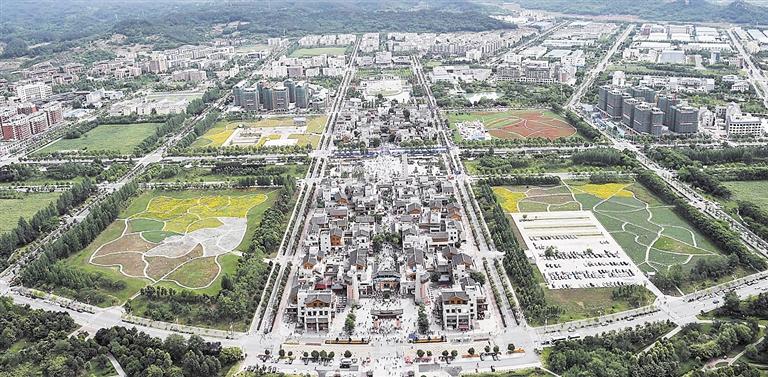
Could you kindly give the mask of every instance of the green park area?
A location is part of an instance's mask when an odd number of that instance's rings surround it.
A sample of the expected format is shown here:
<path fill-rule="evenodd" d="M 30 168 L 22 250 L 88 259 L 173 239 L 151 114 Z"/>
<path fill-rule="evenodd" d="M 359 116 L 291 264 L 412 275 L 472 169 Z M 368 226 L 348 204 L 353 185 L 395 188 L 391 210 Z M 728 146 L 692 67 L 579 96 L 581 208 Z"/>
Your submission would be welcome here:
<path fill-rule="evenodd" d="M 593 212 L 595 216 L 639 268 L 648 273 L 666 272 L 678 265 L 684 273 L 690 273 L 699 260 L 723 259 L 723 254 L 711 241 L 639 183 L 615 183 L 595 184 L 578 181 L 565 181 L 561 185 L 545 186 L 499 186 L 492 188 L 500 205 L 507 213 L 586 210 Z M 685 293 L 743 275 L 744 271 L 737 267 L 733 275 L 724 276 L 717 281 L 707 280 L 694 283 L 687 280 L 670 293 Z M 554 300 L 565 305 L 574 297 L 565 297 Z M 573 296 L 573 293 L 556 293 L 549 291 L 548 295 L 553 298 L 557 295 Z"/>
<path fill-rule="evenodd" d="M 233 120 L 217 122 L 213 127 L 192 143 L 191 148 L 219 148 L 225 146 L 250 146 L 261 147 L 270 140 L 295 139 L 295 145 L 310 145 L 317 147 L 326 124 L 327 116 L 308 116 L 306 120 L 306 126 L 298 126 L 295 121 L 295 117 L 274 117 L 251 120 Z"/>
<path fill-rule="evenodd" d="M 214 295 L 221 289 L 221 282 L 224 274 L 234 274 L 240 254 L 247 249 L 265 210 L 273 205 L 277 197 L 277 189 L 231 190 L 213 191 L 200 190 L 180 191 L 166 191 L 158 190 L 146 191 L 133 200 L 114 222 L 90 244 L 80 252 L 61 262 L 81 270 L 106 275 L 110 280 L 125 282 L 120 289 L 101 292 L 111 298 L 99 305 L 117 305 L 123 303 L 148 285 L 191 291 L 195 293 Z"/>
<path fill-rule="evenodd" d="M 36 152 L 41 155 L 58 152 L 66 152 L 86 154 L 90 151 L 107 151 L 122 154 L 132 154 L 135 147 L 139 145 L 143 140 L 155 133 L 160 124 L 158 123 L 138 123 L 136 124 L 108 124 L 100 125 L 76 138 L 62 138 L 48 145 Z"/>
<path fill-rule="evenodd" d="M 14 198 L 7 198 L 0 199 L 0 233 L 4 233 L 15 229 L 20 218 L 24 218 L 28 220 L 37 212 L 57 200 L 61 193 L 57 192 L 43 192 L 39 193 L 17 193 Z"/>
<path fill-rule="evenodd" d="M 734 201 L 748 201 L 753 203 L 764 209 L 768 209 L 768 181 L 762 180 L 756 181 L 724 181 L 723 183 L 731 192 L 731 199 L 728 205 L 735 205 Z"/>
<path fill-rule="evenodd" d="M 315 48 L 300 48 L 293 51 L 289 56 L 290 57 L 294 58 L 309 57 L 321 55 L 329 55 L 333 56 L 344 55 L 346 51 L 346 47 L 317 47 Z"/>

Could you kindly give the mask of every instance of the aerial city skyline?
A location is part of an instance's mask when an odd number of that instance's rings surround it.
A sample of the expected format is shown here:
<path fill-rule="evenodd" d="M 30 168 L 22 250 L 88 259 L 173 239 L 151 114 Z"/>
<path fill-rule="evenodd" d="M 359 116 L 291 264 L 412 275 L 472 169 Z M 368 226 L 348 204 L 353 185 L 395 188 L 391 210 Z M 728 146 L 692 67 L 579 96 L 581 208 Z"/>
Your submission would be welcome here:
<path fill-rule="evenodd" d="M 433 1 L 90 1 L 0 1 L 0 376 L 562 376 L 763 376 L 768 368 L 768 345 L 763 324 L 768 318 L 768 98 L 768 5 L 755 1 L 439 0 Z"/>

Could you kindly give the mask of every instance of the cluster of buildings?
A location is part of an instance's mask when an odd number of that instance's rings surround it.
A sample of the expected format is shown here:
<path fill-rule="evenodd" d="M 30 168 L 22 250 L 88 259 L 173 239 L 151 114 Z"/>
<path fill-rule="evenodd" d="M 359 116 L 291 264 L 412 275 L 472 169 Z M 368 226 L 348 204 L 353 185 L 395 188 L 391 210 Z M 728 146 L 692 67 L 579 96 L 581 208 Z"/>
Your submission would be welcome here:
<path fill-rule="evenodd" d="M 43 82 L 34 82 L 26 84 L 17 85 L 15 89 L 16 96 L 20 102 L 25 102 L 42 101 L 48 98 L 53 94 L 51 86 Z"/>
<path fill-rule="evenodd" d="M 234 46 L 183 46 L 175 49 L 159 52 L 152 52 L 148 54 L 133 52 L 123 52 L 121 57 L 114 59 L 94 63 L 88 73 L 94 77 L 112 77 L 118 79 L 137 77 L 147 73 L 158 74 L 173 73 L 177 71 L 187 71 L 186 76 L 181 76 L 174 75 L 173 79 L 178 81 L 180 76 L 184 81 L 198 81 L 202 79 L 199 72 L 223 70 L 235 53 Z M 193 68 L 195 69 L 196 73 L 189 73 Z M 191 75 L 193 79 L 188 79 Z"/>
<path fill-rule="evenodd" d="M 446 81 L 453 83 L 480 81 L 485 81 L 489 79 L 492 73 L 492 70 L 488 68 L 473 68 L 468 65 L 446 65 L 434 67 L 432 71 L 428 73 L 428 76 L 432 82 Z"/>
<path fill-rule="evenodd" d="M 629 47 L 623 50 L 623 59 L 643 62 L 677 64 L 688 64 L 700 67 L 705 63 L 705 57 L 701 53 L 707 53 L 709 60 L 709 64 L 717 64 L 723 62 L 722 54 L 730 54 L 733 50 L 726 33 L 721 34 L 718 29 L 704 26 L 643 24 L 640 28 Z M 741 66 L 742 61 L 738 56 L 729 57 L 728 64 Z"/>
<path fill-rule="evenodd" d="M 598 88 L 598 109 L 604 113 L 608 118 L 619 121 L 624 125 L 638 132 L 658 136 L 668 132 L 687 134 L 697 133 L 699 124 L 699 109 L 690 106 L 673 94 L 659 94 L 653 89 L 645 86 L 633 87 L 614 87 L 607 84 Z"/>
<path fill-rule="evenodd" d="M 191 92 L 152 93 L 115 103 L 111 106 L 108 112 L 110 116 L 129 116 L 134 114 L 140 116 L 161 115 L 180 114 L 185 112 L 189 104 L 192 100 L 202 98 L 203 92 L 189 91 Z"/>
<path fill-rule="evenodd" d="M 558 83 L 569 85 L 575 84 L 577 79 L 576 75 L 579 68 L 586 66 L 587 56 L 585 48 L 592 46 L 608 36 L 615 34 L 618 29 L 616 24 L 582 21 L 573 21 L 564 27 L 555 31 L 545 40 L 541 44 L 529 47 L 519 52 L 509 52 L 503 55 L 500 63 L 496 68 L 496 79 L 504 81 L 513 81 L 525 83 L 547 84 Z"/>
<path fill-rule="evenodd" d="M 355 62 L 360 67 L 372 67 L 377 66 L 381 67 L 402 66 L 410 65 L 411 61 L 410 56 L 404 55 L 394 55 L 388 51 L 379 51 L 372 55 L 365 55 L 357 56 Z"/>
<path fill-rule="evenodd" d="M 43 83 L 50 86 L 75 83 L 83 77 L 126 79 L 137 77 L 147 73 L 160 74 L 173 74 L 172 79 L 180 81 L 195 81 L 206 80 L 205 71 L 214 71 L 219 78 L 231 77 L 232 73 L 226 66 L 235 53 L 234 46 L 184 46 L 176 49 L 158 52 L 144 51 L 120 51 L 119 56 L 113 59 L 95 62 L 89 68 L 80 63 L 71 63 L 55 66 L 49 62 L 43 63 L 18 71 L 22 78 L 21 85 L 28 83 Z M 174 71 L 180 71 L 185 72 L 178 74 Z"/>
<path fill-rule="evenodd" d="M 393 53 L 413 53 L 439 55 L 445 57 L 459 57 L 474 61 L 478 60 L 483 57 L 494 55 L 501 50 L 509 47 L 525 36 L 534 32 L 528 29 L 514 29 L 512 30 L 492 31 L 473 33 L 389 33 L 386 40 L 387 50 Z"/>
<path fill-rule="evenodd" d="M 424 104 L 408 105 L 398 103 L 393 106 L 388 103 L 384 106 L 363 108 L 364 102 L 359 99 L 353 98 L 346 101 L 334 125 L 334 142 L 337 146 L 352 143 L 362 143 L 369 147 L 377 147 L 376 143 L 382 143 L 389 142 L 397 144 L 418 141 L 429 144 L 437 139 L 438 133 L 428 107 Z"/>
<path fill-rule="evenodd" d="M 714 91 L 716 87 L 716 82 L 714 78 L 694 77 L 658 76 L 644 75 L 638 82 L 639 85 L 672 92 L 697 93 L 708 93 Z"/>
<path fill-rule="evenodd" d="M 288 111 L 292 109 L 312 109 L 318 111 L 324 109 L 327 104 L 328 91 L 305 81 L 295 81 L 290 78 L 280 83 L 275 83 L 264 81 L 257 82 L 255 86 L 249 85 L 247 81 L 240 82 L 233 89 L 233 105 L 245 111 Z"/>
<path fill-rule="evenodd" d="M 754 54 L 760 51 L 768 44 L 768 34 L 765 33 L 766 30 L 752 29 L 745 30 L 740 27 L 737 27 L 733 29 L 735 33 L 741 40 L 747 52 Z"/>
<path fill-rule="evenodd" d="M 49 85 L 60 85 L 72 83 L 79 80 L 80 76 L 85 70 L 85 65 L 78 63 L 70 63 L 59 66 L 55 66 L 48 62 L 44 62 L 22 70 L 19 72 L 22 78 L 22 83 L 39 82 Z"/>
<path fill-rule="evenodd" d="M 336 77 L 343 75 L 347 61 L 345 55 L 336 56 L 323 54 L 315 56 L 299 58 L 295 58 L 283 56 L 278 59 L 273 61 L 268 65 L 263 68 L 262 74 L 269 78 L 302 78 L 323 76 Z"/>
<path fill-rule="evenodd" d="M 525 60 L 518 63 L 503 64 L 497 67 L 496 75 L 496 79 L 502 81 L 512 81 L 526 83 L 546 84 L 559 83 L 570 85 L 575 84 L 577 70 L 576 66 L 566 64 L 556 63 L 552 64 L 547 60 Z"/>
<path fill-rule="evenodd" d="M 588 47 L 597 44 L 600 39 L 613 34 L 618 30 L 618 25 L 611 23 L 603 23 L 587 21 L 574 21 L 566 26 L 554 32 L 546 39 L 541 44 L 541 46 L 554 49 L 575 49 Z"/>
<path fill-rule="evenodd" d="M 713 116 L 711 120 L 716 127 L 724 127 L 728 137 L 735 137 L 748 136 L 759 137 L 765 135 L 766 120 L 751 114 L 743 113 L 739 105 L 735 103 L 731 103 L 725 106 L 719 106 L 715 108 Z"/>
<path fill-rule="evenodd" d="M 0 108 L 0 129 L 2 132 L 2 139 L 6 141 L 15 140 L 23 140 L 28 138 L 33 135 L 41 133 L 62 123 L 63 119 L 63 111 L 61 103 L 55 102 L 49 102 L 39 107 L 33 103 L 29 102 L 20 103 L 15 106 L 11 106 Z"/>
<path fill-rule="evenodd" d="M 381 156 L 367 161 L 349 161 L 318 185 L 317 207 L 311 215 L 308 233 L 303 245 L 304 255 L 289 302 L 288 313 L 296 315 L 298 327 L 306 331 L 327 331 L 336 314 L 346 305 L 358 305 L 362 300 L 385 297 L 393 297 L 394 304 L 372 309 L 371 313 L 374 319 L 398 318 L 404 313 L 399 299 L 412 297 L 416 304 L 429 305 L 442 315 L 443 328 L 469 331 L 476 327 L 476 321 L 485 318 L 488 302 L 484 288 L 470 277 L 470 272 L 477 269 L 474 259 L 462 251 L 465 234 L 462 209 L 456 202 L 454 184 L 438 174 L 440 168 L 412 162 L 404 155 L 399 158 L 391 156 Z M 337 175 L 357 171 L 360 178 L 343 178 Z"/>
<path fill-rule="evenodd" d="M 351 45 L 356 42 L 356 35 L 352 34 L 328 34 L 324 35 L 308 35 L 300 38 L 298 42 L 299 46 L 303 47 L 326 46 L 342 46 Z"/>
<path fill-rule="evenodd" d="M 176 71 L 172 73 L 171 77 L 173 81 L 182 81 L 195 83 L 203 81 L 207 79 L 207 75 L 206 71 L 197 69 L 188 69 L 184 70 Z"/>
<path fill-rule="evenodd" d="M 359 48 L 360 52 L 364 53 L 372 53 L 378 51 L 380 48 L 380 37 L 379 33 L 364 33 L 362 37 Z"/>

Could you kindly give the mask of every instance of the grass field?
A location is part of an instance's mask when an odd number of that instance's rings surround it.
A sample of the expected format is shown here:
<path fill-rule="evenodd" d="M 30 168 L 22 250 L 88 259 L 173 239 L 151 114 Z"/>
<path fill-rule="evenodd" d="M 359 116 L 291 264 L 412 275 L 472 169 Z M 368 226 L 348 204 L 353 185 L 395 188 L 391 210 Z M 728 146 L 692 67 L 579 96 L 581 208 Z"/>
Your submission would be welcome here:
<path fill-rule="evenodd" d="M 347 49 L 343 47 L 318 47 L 316 48 L 301 48 L 297 49 L 290 54 L 289 57 L 295 58 L 316 56 L 325 54 L 335 56 L 340 55 L 344 55 Z"/>
<path fill-rule="evenodd" d="M 153 134 L 160 124 L 156 123 L 140 123 L 136 124 L 112 125 L 107 124 L 98 126 L 75 139 L 61 139 L 39 150 L 36 154 L 45 154 L 55 152 L 75 152 L 86 153 L 90 150 L 96 150 L 101 151 L 105 150 L 122 154 L 129 154 L 133 153 L 135 147 L 148 137 Z"/>
<path fill-rule="evenodd" d="M 543 287 L 545 299 L 548 304 L 556 305 L 562 309 L 562 313 L 557 320 L 548 322 L 553 323 L 567 322 L 596 317 L 602 315 L 616 313 L 632 309 L 632 305 L 625 300 L 617 300 L 613 298 L 613 288 L 608 287 L 600 288 L 556 289 L 548 289 L 544 278 L 534 264 L 534 276 L 539 285 Z M 645 290 L 646 298 L 651 302 L 654 296 L 650 291 Z"/>
<path fill-rule="evenodd" d="M 285 135 L 281 132 L 281 128 L 293 127 L 293 117 L 280 117 L 266 118 L 259 120 L 219 121 L 209 130 L 195 141 L 191 146 L 192 148 L 207 147 L 222 147 L 225 143 L 233 134 L 237 128 L 260 128 L 264 129 L 261 137 L 255 145 L 262 146 L 266 141 L 279 139 L 285 137 L 289 139 L 297 139 L 297 145 L 311 145 L 315 147 L 319 144 L 320 136 L 324 130 L 325 124 L 327 120 L 327 116 L 311 116 L 307 118 L 307 124 L 305 133 L 301 134 L 293 134 Z"/>
<path fill-rule="evenodd" d="M 494 192 L 502 208 L 509 212 L 528 212 L 574 210 L 590 210 L 630 257 L 643 271 L 650 272 L 661 271 L 677 264 L 682 265 L 684 270 L 690 269 L 698 259 L 720 257 L 721 253 L 709 240 L 638 183 L 591 184 L 583 182 L 566 182 L 562 185 L 545 187 L 533 186 L 512 186 L 494 187 Z M 685 292 L 694 288 L 685 284 L 681 289 Z"/>
<path fill-rule="evenodd" d="M 277 190 L 256 189 L 252 190 L 226 190 L 214 192 L 199 191 L 148 191 L 135 198 L 113 223 L 82 251 L 62 262 L 87 271 L 103 273 L 113 279 L 125 281 L 128 287 L 120 291 L 110 293 L 114 299 L 106 305 L 121 304 L 145 286 L 152 284 L 214 295 L 220 290 L 222 274 L 235 272 L 239 253 L 247 248 L 258 223 L 266 209 L 272 206 L 277 197 Z"/>
<path fill-rule="evenodd" d="M 19 199 L 0 199 L 0 233 L 4 233 L 15 229 L 21 217 L 28 219 L 32 217 L 36 212 L 45 207 L 51 203 L 56 201 L 60 195 L 58 192 L 54 193 L 45 192 L 43 193 L 35 193 L 23 194 L 23 197 Z"/>
<path fill-rule="evenodd" d="M 724 181 L 723 183 L 732 193 L 732 201 L 744 200 L 752 202 L 763 208 L 768 208 L 768 181 Z"/>
<path fill-rule="evenodd" d="M 472 121 L 481 121 L 490 136 L 494 138 L 507 140 L 532 138 L 537 137 L 552 140 L 576 135 L 576 130 L 562 117 L 549 110 L 530 109 L 528 110 L 516 110 L 493 112 L 479 112 L 449 113 L 448 118 L 452 128 L 457 129 L 457 123 Z M 457 131 L 457 137 L 461 138 Z"/>

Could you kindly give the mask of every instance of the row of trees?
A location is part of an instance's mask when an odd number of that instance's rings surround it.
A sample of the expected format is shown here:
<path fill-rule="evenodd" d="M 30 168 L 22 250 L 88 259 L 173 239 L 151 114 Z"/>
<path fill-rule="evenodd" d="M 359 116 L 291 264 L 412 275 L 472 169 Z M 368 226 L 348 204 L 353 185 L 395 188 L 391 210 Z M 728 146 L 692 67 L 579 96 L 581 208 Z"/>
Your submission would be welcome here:
<path fill-rule="evenodd" d="M 147 153 L 154 148 L 163 137 L 176 132 L 182 128 L 187 118 L 187 114 L 178 114 L 169 117 L 164 123 L 155 130 L 155 133 L 146 138 L 134 148 L 134 155 L 139 156 Z"/>
<path fill-rule="evenodd" d="M 0 237 L 0 267 L 5 268 L 8 263 L 8 257 L 18 248 L 29 244 L 37 239 L 43 234 L 50 232 L 58 226 L 59 222 L 59 216 L 65 214 L 73 208 L 83 203 L 97 188 L 90 179 L 86 178 L 82 182 L 73 184 L 71 188 L 63 193 L 56 201 L 41 209 L 32 216 L 29 221 L 23 217 L 19 218 L 17 226 L 13 231 L 4 233 Z"/>
<path fill-rule="evenodd" d="M 678 172 L 678 177 L 682 180 L 708 193 L 721 198 L 727 199 L 731 197 L 732 193 L 718 178 L 701 169 L 694 167 L 683 167 Z"/>
<path fill-rule="evenodd" d="M 265 154 L 269 153 L 282 154 L 307 154 L 315 148 L 310 144 L 305 144 L 301 145 L 297 144 L 296 145 L 276 146 L 231 146 L 221 147 L 211 146 L 187 148 L 182 151 L 174 151 L 176 155 L 191 156 L 207 155 L 208 156 L 238 156 L 252 154 Z"/>
<path fill-rule="evenodd" d="M 151 135 L 141 142 L 135 149 L 134 154 L 139 155 L 146 154 L 157 146 L 158 142 L 170 135 L 174 134 L 183 127 L 185 122 L 190 118 L 197 116 L 203 113 L 208 105 L 221 97 L 221 91 L 217 86 L 206 90 L 201 99 L 194 99 L 188 104 L 184 114 L 173 115 L 168 118 L 165 123 L 156 130 L 155 134 Z M 191 144 L 197 136 L 201 135 L 215 124 L 219 114 L 218 112 L 212 112 L 194 126 L 193 131 L 180 140 L 180 143 L 186 143 Z"/>
<path fill-rule="evenodd" d="M 746 201 L 738 201 L 738 213 L 748 227 L 761 238 L 768 240 L 768 212 L 755 203 Z"/>
<path fill-rule="evenodd" d="M 74 179 L 78 177 L 89 177 L 93 178 L 98 182 L 106 180 L 110 181 L 120 175 L 118 171 L 127 169 L 130 165 L 123 163 L 114 163 L 108 166 L 97 160 L 91 163 L 69 162 L 54 165 L 47 167 L 44 171 L 36 166 L 29 164 L 12 164 L 5 167 L 0 171 L 0 182 L 13 182 L 22 183 L 28 180 L 38 178 L 46 178 L 58 181 L 65 181 Z"/>
<path fill-rule="evenodd" d="M 69 289 L 76 298 L 89 303 L 97 304 L 107 300 L 108 296 L 98 293 L 95 288 L 101 288 L 109 290 L 118 290 L 125 287 L 125 282 L 112 280 L 102 274 L 84 271 L 57 262 L 84 248 L 91 242 L 110 224 L 116 219 L 121 209 L 125 207 L 130 199 L 137 191 L 137 183 L 129 183 L 110 195 L 101 203 L 91 208 L 84 220 L 72 226 L 54 242 L 43 246 L 43 252 L 38 258 L 27 265 L 21 272 L 19 276 L 22 283 L 26 286 L 46 289 L 56 287 Z"/>
<path fill-rule="evenodd" d="M 603 167 L 620 166 L 633 165 L 634 163 L 633 159 L 629 156 L 613 148 L 595 148 L 577 152 L 572 154 L 571 159 L 574 164 L 581 165 L 585 165 Z"/>
<path fill-rule="evenodd" d="M 532 322 L 543 322 L 548 318 L 556 318 L 560 315 L 561 309 L 555 306 L 549 305 L 545 302 L 544 293 L 534 277 L 533 270 L 524 253 L 520 248 L 508 221 L 508 217 L 497 202 L 491 186 L 506 185 L 549 184 L 559 183 L 559 179 L 555 177 L 522 177 L 498 178 L 492 178 L 482 181 L 476 188 L 476 198 L 490 232 L 491 237 L 497 249 L 505 254 L 503 262 L 510 279 L 514 286 L 517 297 L 528 319 Z"/>
<path fill-rule="evenodd" d="M 216 122 L 219 116 L 219 112 L 212 112 L 207 114 L 205 118 L 196 124 L 191 132 L 186 135 L 180 140 L 176 144 L 172 149 L 172 153 L 178 153 L 179 151 L 188 147 L 199 137 L 206 133 Z"/>
<path fill-rule="evenodd" d="M 647 304 L 650 300 L 650 294 L 648 290 L 640 285 L 632 284 L 617 287 L 612 290 L 612 299 L 618 301 L 626 301 L 633 307 L 639 307 Z"/>
<path fill-rule="evenodd" d="M 211 170 L 212 173 L 217 174 L 223 174 L 237 176 L 269 176 L 289 174 L 292 168 L 290 166 L 282 165 L 277 165 L 267 164 L 266 162 L 252 163 L 245 163 L 237 161 L 239 162 L 217 162 Z M 307 163 L 306 159 L 300 159 L 298 163 Z"/>
<path fill-rule="evenodd" d="M 565 117 L 569 124 L 571 124 L 582 136 L 588 140 L 593 141 L 598 141 L 602 138 L 602 134 L 599 131 L 583 120 L 575 113 L 569 110 L 565 112 Z"/>
<path fill-rule="evenodd" d="M 647 151 L 647 155 L 664 166 L 668 168 L 677 170 L 680 179 L 710 194 L 727 199 L 731 196 L 730 190 L 715 176 L 706 171 L 701 169 L 702 161 L 707 162 L 725 162 L 743 154 L 739 153 L 725 152 L 722 150 L 697 150 L 689 148 L 683 149 L 661 148 L 655 148 Z"/>
<path fill-rule="evenodd" d="M 679 169 L 685 167 L 698 166 L 696 167 L 736 163 L 742 163 L 748 165 L 760 162 L 764 162 L 768 161 L 768 147 L 748 147 L 731 147 L 719 149 L 692 148 L 688 147 L 682 148 L 653 148 L 647 151 L 648 156 L 667 167 L 674 169 Z"/>

